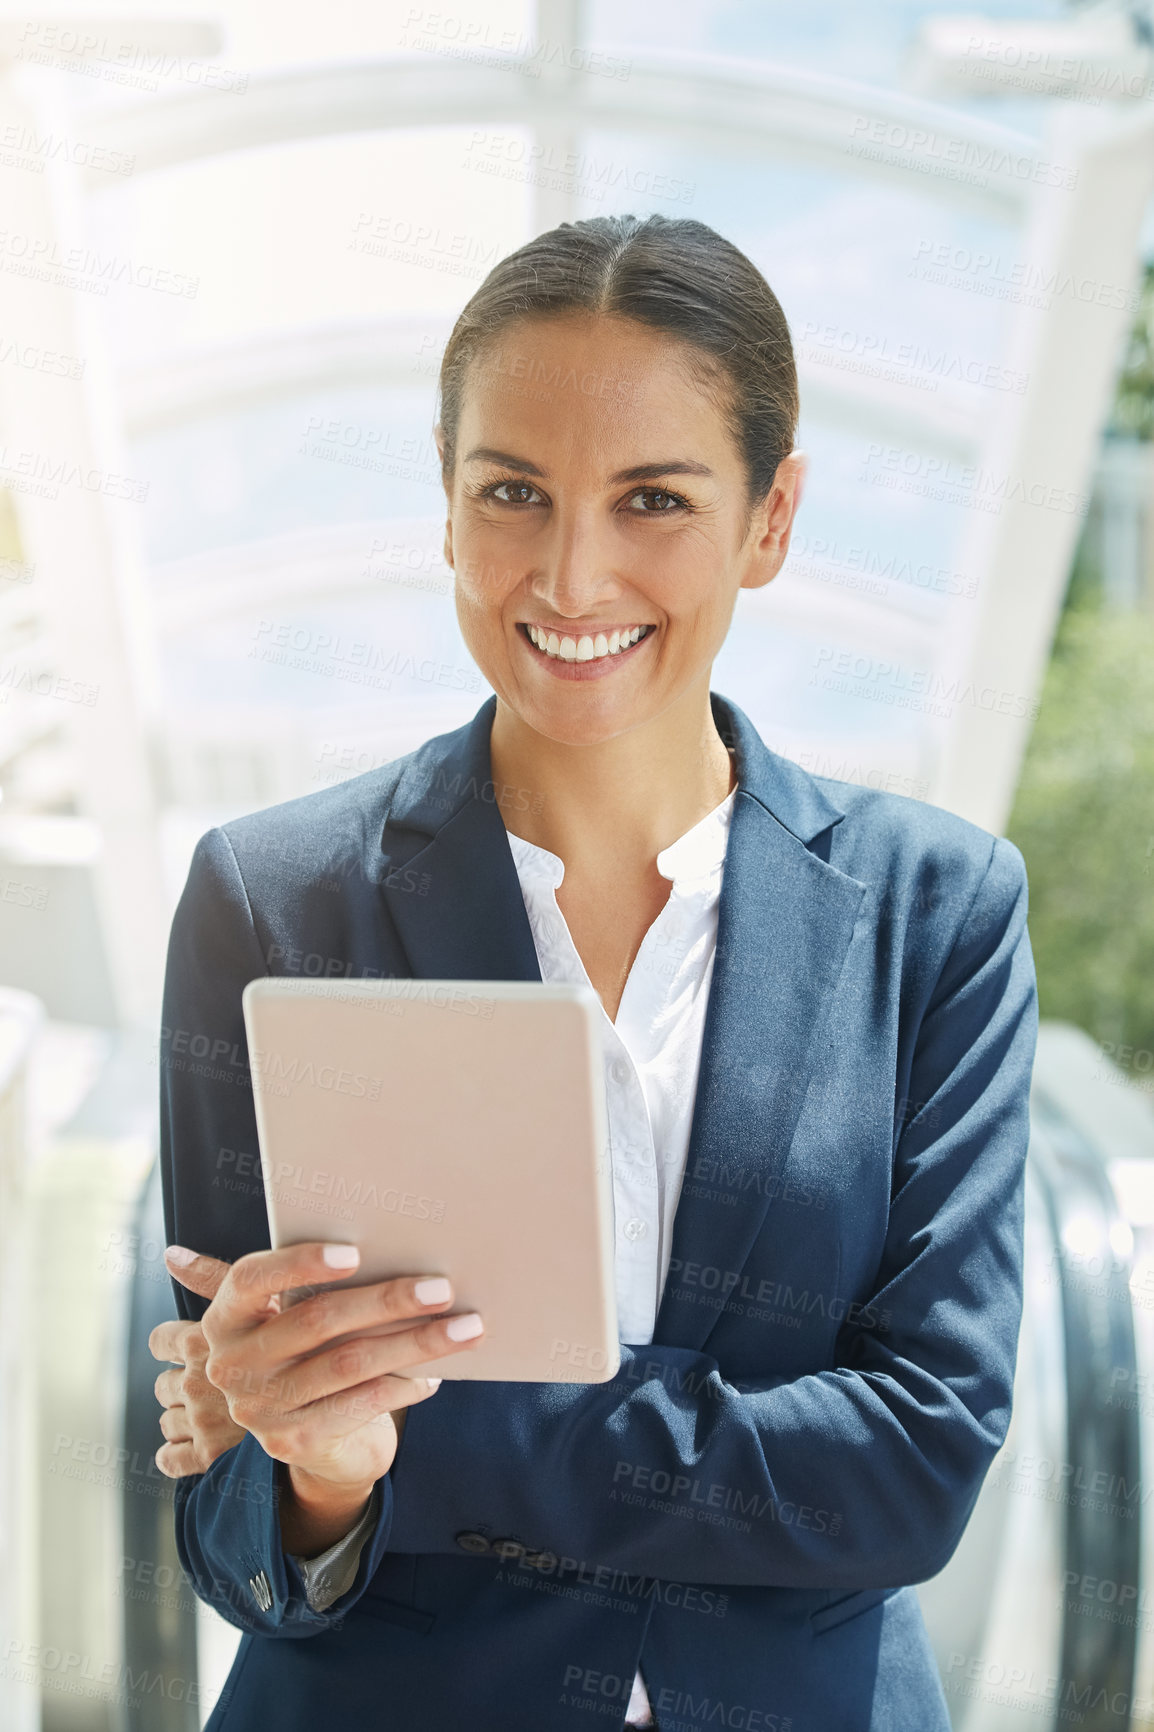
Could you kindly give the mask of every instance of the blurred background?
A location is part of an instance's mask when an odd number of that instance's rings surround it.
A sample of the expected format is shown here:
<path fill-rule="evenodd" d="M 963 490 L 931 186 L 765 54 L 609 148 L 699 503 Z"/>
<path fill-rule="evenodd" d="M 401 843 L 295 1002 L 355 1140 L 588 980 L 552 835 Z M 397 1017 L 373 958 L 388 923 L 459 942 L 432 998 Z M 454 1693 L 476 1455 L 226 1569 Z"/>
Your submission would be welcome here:
<path fill-rule="evenodd" d="M 155 1161 L 159 996 L 168 926 L 195 841 L 210 825 L 371 769 L 470 718 L 490 691 L 462 644 L 441 549 L 445 507 L 432 435 L 438 360 L 455 316 L 499 258 L 555 223 L 618 210 L 695 217 L 722 231 L 758 264 L 786 309 L 798 356 L 809 481 L 787 565 L 770 589 L 744 593 L 711 684 L 743 707 L 771 747 L 813 771 L 941 805 L 1015 841 L 1026 857 L 1043 1017 L 1028 1173 L 1027 1287 L 1013 1425 L 951 1565 L 919 1590 L 956 1729 L 1154 1727 L 1154 1536 L 1146 1522 L 1154 1433 L 1154 5 L 997 0 L 972 13 L 918 0 L 664 0 L 454 0 L 453 11 L 400 0 L 229 0 L 214 9 L 105 3 L 0 13 L 0 1553 L 0 1724 L 17 1732 L 198 1730 L 211 1712 L 240 1634 L 197 1602 L 176 1560 L 146 1335 L 172 1309 Z"/>

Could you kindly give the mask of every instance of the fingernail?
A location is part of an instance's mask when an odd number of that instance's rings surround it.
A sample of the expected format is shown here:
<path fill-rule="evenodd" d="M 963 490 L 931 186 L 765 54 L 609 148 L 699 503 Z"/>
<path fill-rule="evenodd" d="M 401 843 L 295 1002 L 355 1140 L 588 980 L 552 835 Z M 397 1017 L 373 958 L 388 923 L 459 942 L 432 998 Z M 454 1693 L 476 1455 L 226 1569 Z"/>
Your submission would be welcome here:
<path fill-rule="evenodd" d="M 440 1377 L 426 1379 L 428 1386 L 431 1390 L 436 1390 L 443 1380 Z"/>
<path fill-rule="evenodd" d="M 197 1253 L 180 1245 L 166 1246 L 165 1256 L 172 1262 L 179 1266 L 186 1266 L 196 1259 Z"/>
<path fill-rule="evenodd" d="M 323 1259 L 329 1267 L 350 1269 L 359 1263 L 359 1249 L 353 1244 L 331 1243 L 324 1246 Z"/>
<path fill-rule="evenodd" d="M 448 1323 L 446 1327 L 446 1333 L 452 1340 L 461 1341 L 473 1338 L 482 1332 L 483 1324 L 480 1315 L 475 1312 L 454 1317 Z"/>
<path fill-rule="evenodd" d="M 447 1278 L 438 1277 L 425 1279 L 414 1284 L 414 1294 L 420 1304 L 445 1303 L 451 1298 L 451 1285 Z"/>

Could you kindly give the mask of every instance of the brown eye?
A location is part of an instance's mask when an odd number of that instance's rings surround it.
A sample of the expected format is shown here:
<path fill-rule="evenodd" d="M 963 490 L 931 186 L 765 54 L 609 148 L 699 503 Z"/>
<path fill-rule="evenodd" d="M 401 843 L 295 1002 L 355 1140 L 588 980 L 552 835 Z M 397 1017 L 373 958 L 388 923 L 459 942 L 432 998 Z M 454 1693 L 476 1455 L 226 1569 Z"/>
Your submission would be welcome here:
<path fill-rule="evenodd" d="M 485 495 L 498 498 L 500 503 L 521 504 L 527 504 L 531 502 L 526 499 L 501 499 L 500 494 L 500 489 L 509 488 L 522 493 L 536 493 L 536 489 L 526 482 L 507 480 L 493 485 L 484 490 Z"/>
<path fill-rule="evenodd" d="M 663 502 L 658 508 L 634 513 L 640 515 L 670 515 L 687 508 L 686 501 L 679 496 L 662 489 L 646 488 L 633 495 L 633 499 L 645 497 Z"/>

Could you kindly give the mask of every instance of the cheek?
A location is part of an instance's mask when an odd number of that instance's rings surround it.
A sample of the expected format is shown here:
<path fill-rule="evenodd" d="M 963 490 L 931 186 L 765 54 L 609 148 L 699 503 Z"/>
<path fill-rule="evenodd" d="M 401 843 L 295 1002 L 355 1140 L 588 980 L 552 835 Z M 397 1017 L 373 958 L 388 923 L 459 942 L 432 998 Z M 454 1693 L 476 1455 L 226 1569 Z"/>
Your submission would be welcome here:
<path fill-rule="evenodd" d="M 690 548 L 658 550 L 646 565 L 639 567 L 636 580 L 638 589 L 650 598 L 679 630 L 696 636 L 711 636 L 723 629 L 728 617 L 729 604 L 724 565 L 720 558 L 704 554 L 699 544 Z"/>
<path fill-rule="evenodd" d="M 475 619 L 498 614 L 507 594 L 520 583 L 520 571 L 514 550 L 509 546 L 508 539 L 496 531 L 474 528 L 455 540 L 455 589 L 459 615 L 463 607 Z"/>
<path fill-rule="evenodd" d="M 477 656 L 490 656 L 505 635 L 505 613 L 504 598 L 507 585 L 499 576 L 505 569 L 492 563 L 485 567 L 479 560 L 464 576 L 459 564 L 453 592 L 454 606 L 459 629 L 467 647 Z"/>

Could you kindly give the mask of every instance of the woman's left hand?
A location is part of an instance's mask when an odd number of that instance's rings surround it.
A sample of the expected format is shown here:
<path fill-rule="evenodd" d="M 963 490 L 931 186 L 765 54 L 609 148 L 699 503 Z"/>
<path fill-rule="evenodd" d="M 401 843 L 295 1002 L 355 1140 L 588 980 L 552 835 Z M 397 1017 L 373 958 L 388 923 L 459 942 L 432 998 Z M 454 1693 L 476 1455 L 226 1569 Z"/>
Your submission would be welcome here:
<path fill-rule="evenodd" d="M 154 1383 L 156 1397 L 165 1409 L 160 1418 L 160 1428 L 167 1441 L 156 1452 L 155 1461 L 162 1474 L 176 1478 L 205 1472 L 215 1459 L 246 1436 L 246 1430 L 232 1419 L 225 1394 L 208 1381 L 204 1368 L 210 1351 L 200 1322 L 170 1320 L 152 1329 L 148 1345 L 153 1356 L 162 1361 L 176 1362 L 177 1368 L 161 1372 Z M 174 1279 L 210 1301 L 214 1297 L 230 1266 L 227 1262 L 202 1256 L 197 1260 L 195 1276 L 166 1263 Z"/>

